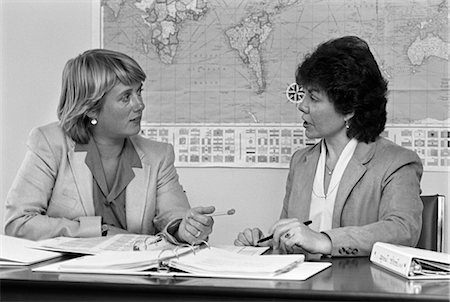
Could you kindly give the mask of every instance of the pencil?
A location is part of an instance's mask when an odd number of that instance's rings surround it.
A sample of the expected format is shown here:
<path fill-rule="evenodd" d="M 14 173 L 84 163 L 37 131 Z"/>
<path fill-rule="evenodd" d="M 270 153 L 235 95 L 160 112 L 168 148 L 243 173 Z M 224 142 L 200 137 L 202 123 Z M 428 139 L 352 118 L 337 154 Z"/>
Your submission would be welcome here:
<path fill-rule="evenodd" d="M 273 235 L 274 234 L 270 235 L 259 240 L 258 240 L 257 244 L 273 239 Z M 306 221 L 305 220 L 304 225 L 306 225 L 307 226 L 313 222 L 310 220 Z"/>
<path fill-rule="evenodd" d="M 207 215 L 213 217 L 216 216 L 233 215 L 235 213 L 235 209 L 228 209 L 230 210 L 222 211 L 218 211 L 211 214 L 209 214 Z"/>

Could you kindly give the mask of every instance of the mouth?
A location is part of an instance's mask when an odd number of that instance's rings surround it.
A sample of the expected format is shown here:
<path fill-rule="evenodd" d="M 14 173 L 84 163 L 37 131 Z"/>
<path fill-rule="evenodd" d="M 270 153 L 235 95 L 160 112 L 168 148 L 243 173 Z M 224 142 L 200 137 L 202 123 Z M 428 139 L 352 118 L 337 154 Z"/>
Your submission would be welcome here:
<path fill-rule="evenodd" d="M 140 123 L 142 117 L 141 116 L 137 116 L 139 117 L 136 117 L 130 120 L 130 122 L 139 123 Z"/>

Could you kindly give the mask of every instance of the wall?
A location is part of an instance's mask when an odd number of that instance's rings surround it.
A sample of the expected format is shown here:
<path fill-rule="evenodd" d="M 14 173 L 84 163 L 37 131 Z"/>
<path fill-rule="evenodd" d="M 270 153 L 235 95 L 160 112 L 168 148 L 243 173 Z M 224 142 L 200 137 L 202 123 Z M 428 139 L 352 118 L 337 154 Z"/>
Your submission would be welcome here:
<path fill-rule="evenodd" d="M 1 59 L 2 89 L 1 144 L 2 186 L 0 206 L 2 214 L 0 220 L 3 232 L 3 211 L 6 194 L 18 169 L 26 151 L 25 142 L 29 132 L 33 127 L 56 120 L 56 109 L 59 97 L 61 73 L 65 63 L 68 59 L 92 46 L 91 19 L 91 1 L 63 0 L 46 1 L 42 0 L 1 0 L 2 61 Z"/>
<path fill-rule="evenodd" d="M 91 1 L 69 0 L 3 0 L 1 9 L 1 82 L 0 86 L 1 94 L 0 120 L 1 126 L 0 142 L 1 146 L 1 156 L 0 209 L 3 209 L 7 191 L 11 184 L 26 151 L 25 141 L 32 127 L 56 120 L 56 108 L 59 96 L 61 71 L 66 61 L 86 49 L 98 46 L 98 37 L 96 32 L 98 25 L 92 10 L 93 5 Z M 283 169 L 182 168 L 178 168 L 180 179 L 193 206 L 202 205 L 214 205 L 221 210 L 236 208 L 236 215 L 229 217 L 217 217 L 214 232 L 211 236 L 211 243 L 231 244 L 239 231 L 245 227 L 258 226 L 266 232 L 279 215 L 284 192 L 287 170 Z M 423 194 L 443 194 L 449 197 L 449 173 L 437 172 L 426 172 L 423 177 L 422 186 Z M 0 211 L 0 225 L 3 232 L 3 211 Z M 450 207 L 446 211 L 449 218 Z M 447 220 L 445 230 L 449 229 Z M 446 251 L 450 250 L 446 242 Z"/>

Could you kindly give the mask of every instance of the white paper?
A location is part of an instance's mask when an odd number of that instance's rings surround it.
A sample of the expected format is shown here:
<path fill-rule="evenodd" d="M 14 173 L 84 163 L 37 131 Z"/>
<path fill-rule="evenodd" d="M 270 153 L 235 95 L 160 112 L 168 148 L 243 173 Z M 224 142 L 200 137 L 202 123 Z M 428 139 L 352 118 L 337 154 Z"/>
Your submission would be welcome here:
<path fill-rule="evenodd" d="M 38 250 L 34 249 L 36 242 L 29 240 L 4 235 L 0 235 L 0 265 L 13 266 L 17 266 L 28 265 L 61 256 L 61 254 L 54 252 Z"/>
<path fill-rule="evenodd" d="M 74 253 L 89 254 L 95 254 L 107 251 L 133 251 L 133 245 L 138 242 L 146 242 L 147 249 L 152 250 L 160 250 L 164 248 L 172 248 L 174 246 L 158 236 L 152 235 L 122 234 L 118 234 L 113 236 L 99 237 L 81 238 L 59 237 L 41 241 L 39 243 L 40 248 L 49 250 Z"/>
<path fill-rule="evenodd" d="M 225 245 L 217 245 L 216 247 L 232 252 L 244 255 L 254 256 L 258 256 L 261 255 L 271 247 L 265 247 L 245 246 Z"/>

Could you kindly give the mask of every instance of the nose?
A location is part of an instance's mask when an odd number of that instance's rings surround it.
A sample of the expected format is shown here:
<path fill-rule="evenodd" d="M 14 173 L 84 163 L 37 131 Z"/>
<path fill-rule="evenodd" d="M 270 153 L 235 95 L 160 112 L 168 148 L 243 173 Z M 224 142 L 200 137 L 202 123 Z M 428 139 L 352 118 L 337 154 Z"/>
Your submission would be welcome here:
<path fill-rule="evenodd" d="M 305 96 L 302 101 L 297 104 L 297 109 L 303 113 L 308 113 L 309 111 L 309 107 L 306 99 L 308 98 Z"/>
<path fill-rule="evenodd" d="M 145 105 L 143 101 L 141 96 L 137 95 L 134 95 L 133 98 L 133 110 L 136 111 L 143 111 L 145 107 Z"/>

